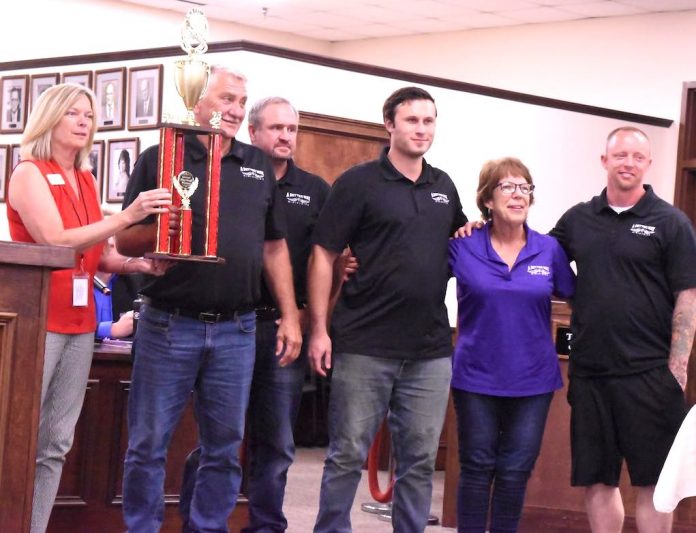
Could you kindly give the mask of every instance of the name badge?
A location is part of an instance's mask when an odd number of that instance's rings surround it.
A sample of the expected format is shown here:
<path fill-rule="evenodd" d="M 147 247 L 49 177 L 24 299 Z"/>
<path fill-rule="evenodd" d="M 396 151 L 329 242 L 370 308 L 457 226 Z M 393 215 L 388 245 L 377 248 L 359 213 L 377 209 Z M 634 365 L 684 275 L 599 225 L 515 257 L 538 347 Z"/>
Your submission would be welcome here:
<path fill-rule="evenodd" d="M 65 182 L 61 174 L 47 174 L 46 177 L 50 184 L 53 185 L 63 185 L 66 183 Z"/>
<path fill-rule="evenodd" d="M 88 305 L 89 275 L 84 273 L 75 273 L 73 276 L 72 292 L 73 298 L 73 307 L 85 307 Z"/>

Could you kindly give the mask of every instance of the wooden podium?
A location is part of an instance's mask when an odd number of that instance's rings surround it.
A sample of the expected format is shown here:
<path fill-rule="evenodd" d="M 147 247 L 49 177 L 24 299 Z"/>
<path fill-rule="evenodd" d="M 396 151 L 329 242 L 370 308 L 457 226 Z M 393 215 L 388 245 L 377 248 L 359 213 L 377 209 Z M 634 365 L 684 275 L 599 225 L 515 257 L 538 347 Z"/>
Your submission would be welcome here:
<path fill-rule="evenodd" d="M 74 264 L 74 252 L 72 248 L 0 241 L 0 524 L 3 531 L 26 532 L 30 530 L 37 433 L 39 417 L 48 293 L 50 274 L 53 269 L 71 268 Z"/>

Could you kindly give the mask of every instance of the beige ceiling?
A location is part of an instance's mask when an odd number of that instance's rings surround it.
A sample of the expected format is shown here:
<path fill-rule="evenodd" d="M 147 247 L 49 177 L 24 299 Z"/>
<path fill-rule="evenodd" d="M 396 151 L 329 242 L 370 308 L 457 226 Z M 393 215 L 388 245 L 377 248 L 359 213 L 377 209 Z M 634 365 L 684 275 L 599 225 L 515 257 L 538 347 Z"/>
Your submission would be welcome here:
<path fill-rule="evenodd" d="M 125 2 L 185 13 L 190 7 L 200 6 L 209 19 L 220 19 L 259 28 L 284 32 L 326 41 L 337 41 L 465 30 L 526 24 L 543 23 L 672 11 L 696 10 L 696 0 L 194 0 L 120 0 Z"/>

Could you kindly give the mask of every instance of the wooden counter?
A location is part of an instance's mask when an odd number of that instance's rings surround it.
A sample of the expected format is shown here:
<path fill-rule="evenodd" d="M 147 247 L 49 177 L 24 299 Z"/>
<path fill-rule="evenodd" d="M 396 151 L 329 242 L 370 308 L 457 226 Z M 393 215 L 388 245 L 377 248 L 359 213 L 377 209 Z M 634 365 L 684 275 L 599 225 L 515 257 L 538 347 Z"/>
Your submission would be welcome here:
<path fill-rule="evenodd" d="M 121 517 L 123 462 L 127 444 L 127 406 L 131 369 L 130 347 L 97 346 L 95 353 L 83 410 L 77 425 L 74 445 L 67 459 L 48 531 L 52 533 L 113 533 L 120 533 L 126 530 Z M 197 445 L 197 431 L 192 409 L 189 404 L 173 437 L 167 460 L 165 487 L 165 519 L 161 532 L 166 533 L 181 532 L 181 524 L 178 514 L 178 494 L 186 455 Z M 229 522 L 230 530 L 237 533 L 248 520 L 246 499 L 241 494 L 237 506 Z"/>

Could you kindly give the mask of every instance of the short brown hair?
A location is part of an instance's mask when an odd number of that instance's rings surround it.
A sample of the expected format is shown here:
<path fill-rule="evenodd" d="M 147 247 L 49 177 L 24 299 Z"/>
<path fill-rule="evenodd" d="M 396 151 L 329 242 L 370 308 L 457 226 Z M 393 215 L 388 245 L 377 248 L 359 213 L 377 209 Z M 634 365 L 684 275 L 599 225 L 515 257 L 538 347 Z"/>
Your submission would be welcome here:
<path fill-rule="evenodd" d="M 409 86 L 411 87 L 404 87 L 395 91 L 388 97 L 383 106 L 383 119 L 393 123 L 395 118 L 395 111 L 397 106 L 405 102 L 415 100 L 429 100 L 435 103 L 434 98 L 425 90 L 418 87 Z"/>
<path fill-rule="evenodd" d="M 482 168 L 479 177 L 479 181 L 476 198 L 476 204 L 485 220 L 491 220 L 491 215 L 490 210 L 484 205 L 492 199 L 494 190 L 500 180 L 508 176 L 523 177 L 529 184 L 533 184 L 533 180 L 528 169 L 519 159 L 511 157 L 507 157 L 495 160 L 491 160 L 485 163 Z M 533 192 L 530 196 L 530 206 L 534 201 Z"/>

